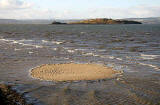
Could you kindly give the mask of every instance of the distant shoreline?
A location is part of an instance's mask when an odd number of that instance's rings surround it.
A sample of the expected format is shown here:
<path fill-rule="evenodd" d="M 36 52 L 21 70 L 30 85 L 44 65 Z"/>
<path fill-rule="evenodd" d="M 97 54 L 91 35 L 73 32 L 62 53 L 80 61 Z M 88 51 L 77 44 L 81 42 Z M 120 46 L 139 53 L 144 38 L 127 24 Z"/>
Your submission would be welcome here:
<path fill-rule="evenodd" d="M 79 22 L 77 21 L 88 20 L 86 19 L 0 19 L 0 24 L 50 24 L 54 21 L 56 21 L 62 23 Z M 115 19 L 118 20 L 125 20 L 132 21 L 136 21 L 140 22 L 144 24 L 160 24 L 160 17 L 147 17 L 149 18 L 145 17 L 147 18 L 129 18 Z"/>

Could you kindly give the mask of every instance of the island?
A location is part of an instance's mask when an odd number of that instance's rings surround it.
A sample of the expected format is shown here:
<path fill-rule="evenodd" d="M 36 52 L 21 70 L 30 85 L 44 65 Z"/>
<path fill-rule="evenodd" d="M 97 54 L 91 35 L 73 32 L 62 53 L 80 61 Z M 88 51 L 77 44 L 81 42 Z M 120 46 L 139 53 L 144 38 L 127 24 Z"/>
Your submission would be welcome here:
<path fill-rule="evenodd" d="M 101 18 L 98 18 L 94 19 L 90 19 L 79 21 L 64 23 L 54 21 L 52 24 L 143 24 L 141 22 L 130 20 L 116 19 Z"/>
<path fill-rule="evenodd" d="M 77 22 L 72 22 L 67 24 L 143 24 L 141 22 L 135 21 L 124 20 L 116 19 L 118 20 L 104 18 L 99 18 L 95 19 L 92 19 L 84 20 Z"/>
<path fill-rule="evenodd" d="M 52 24 L 66 24 L 68 23 L 57 22 L 58 21 L 53 21 Z"/>

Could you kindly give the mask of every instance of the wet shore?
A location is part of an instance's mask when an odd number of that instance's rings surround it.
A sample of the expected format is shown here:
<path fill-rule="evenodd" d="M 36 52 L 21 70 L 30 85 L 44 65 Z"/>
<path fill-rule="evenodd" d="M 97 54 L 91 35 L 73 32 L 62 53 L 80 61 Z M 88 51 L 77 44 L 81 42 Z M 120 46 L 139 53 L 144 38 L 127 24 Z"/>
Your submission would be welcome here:
<path fill-rule="evenodd" d="M 33 105 L 31 102 L 30 104 L 26 102 L 26 100 L 23 95 L 23 94 L 18 93 L 17 91 L 12 89 L 12 85 L 2 84 L 0 84 L 0 104 L 3 105 Z"/>

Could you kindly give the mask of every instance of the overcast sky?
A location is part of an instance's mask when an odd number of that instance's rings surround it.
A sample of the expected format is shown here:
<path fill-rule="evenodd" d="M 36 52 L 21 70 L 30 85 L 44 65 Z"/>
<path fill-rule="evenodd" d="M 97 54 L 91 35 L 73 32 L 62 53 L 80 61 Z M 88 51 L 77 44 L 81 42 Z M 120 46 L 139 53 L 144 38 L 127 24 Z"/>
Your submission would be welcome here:
<path fill-rule="evenodd" d="M 154 17 L 160 17 L 160 0 L 0 0 L 0 18 L 7 19 L 75 19 L 96 18 L 112 18 L 116 19 L 125 18 L 133 18 Z"/>

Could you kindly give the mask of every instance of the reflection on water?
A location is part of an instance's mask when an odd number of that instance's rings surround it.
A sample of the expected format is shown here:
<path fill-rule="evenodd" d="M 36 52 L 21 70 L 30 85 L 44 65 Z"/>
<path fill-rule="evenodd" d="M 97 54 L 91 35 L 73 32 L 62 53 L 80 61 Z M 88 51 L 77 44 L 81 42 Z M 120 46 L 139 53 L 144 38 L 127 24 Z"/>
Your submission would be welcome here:
<path fill-rule="evenodd" d="M 160 96 L 160 52 L 160 25 L 0 25 L 0 80 L 6 82 L 10 82 L 18 84 L 14 87 L 22 92 L 27 92 L 28 95 L 38 99 L 41 103 L 51 105 L 60 105 L 65 104 L 74 105 L 91 104 L 95 105 L 112 104 L 110 105 L 121 104 L 126 105 L 131 104 L 142 105 L 159 104 Z M 112 67 L 116 70 L 122 70 L 124 71 L 123 75 L 118 75 L 116 78 L 93 81 L 86 81 L 64 82 L 60 83 L 41 81 L 34 79 L 29 76 L 29 70 L 41 64 L 68 63 L 68 62 L 83 63 L 93 63 L 104 64 L 107 66 Z"/>

